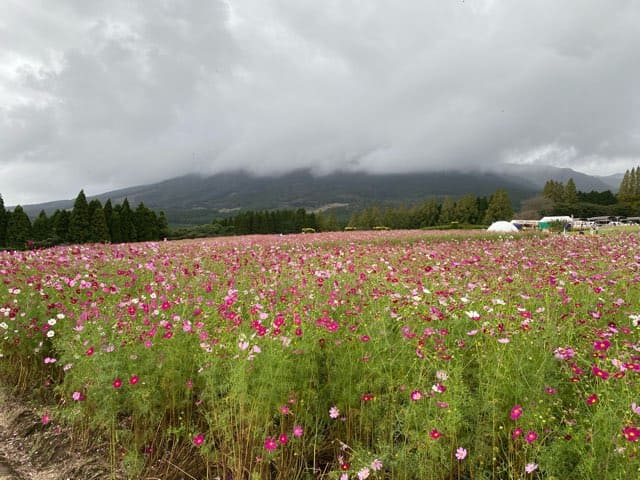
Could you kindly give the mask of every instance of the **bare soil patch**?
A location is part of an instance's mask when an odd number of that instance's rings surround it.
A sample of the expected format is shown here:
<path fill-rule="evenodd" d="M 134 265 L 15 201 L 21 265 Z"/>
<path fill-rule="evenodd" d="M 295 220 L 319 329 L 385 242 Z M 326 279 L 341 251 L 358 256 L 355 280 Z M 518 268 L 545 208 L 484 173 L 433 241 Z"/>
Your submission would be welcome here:
<path fill-rule="evenodd" d="M 70 480 L 75 479 L 98 480 L 113 479 L 109 466 L 105 460 L 107 456 L 101 449 L 83 450 L 74 447 L 69 430 L 62 428 L 54 422 L 43 424 L 42 418 L 25 402 L 9 395 L 6 390 L 0 389 L 0 480 Z"/>

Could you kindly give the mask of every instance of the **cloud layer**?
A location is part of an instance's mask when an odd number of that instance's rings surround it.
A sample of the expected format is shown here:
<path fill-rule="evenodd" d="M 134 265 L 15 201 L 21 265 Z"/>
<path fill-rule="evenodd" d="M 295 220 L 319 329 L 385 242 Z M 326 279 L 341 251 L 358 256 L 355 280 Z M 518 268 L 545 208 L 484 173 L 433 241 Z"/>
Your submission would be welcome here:
<path fill-rule="evenodd" d="M 0 191 L 7 205 L 73 197 L 82 187 L 89 194 L 192 172 L 208 173 L 239 168 L 267 174 L 306 166 L 321 174 L 339 168 L 380 172 L 459 168 L 490 168 L 502 162 L 547 163 L 605 175 L 640 164 L 640 90 L 636 86 L 640 71 L 640 4 L 631 0 L 604 2 L 597 0 L 539 1 L 477 0 L 417 1 L 373 0 L 213 0 L 204 2 L 107 0 L 9 1 L 0 7 Z"/>

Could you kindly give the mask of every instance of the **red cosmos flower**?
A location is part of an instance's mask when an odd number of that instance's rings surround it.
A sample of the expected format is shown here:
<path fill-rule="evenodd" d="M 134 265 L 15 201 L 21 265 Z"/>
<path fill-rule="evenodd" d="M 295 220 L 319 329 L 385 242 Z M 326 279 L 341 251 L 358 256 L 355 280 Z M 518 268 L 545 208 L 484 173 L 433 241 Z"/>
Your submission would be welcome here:
<path fill-rule="evenodd" d="M 523 413 L 523 408 L 519 405 L 515 405 L 511 410 L 510 414 L 510 418 L 513 420 L 517 420 Z"/>
<path fill-rule="evenodd" d="M 606 371 L 603 370 L 599 368 L 595 365 L 592 366 L 592 371 L 593 375 L 604 380 L 608 379 L 610 374 Z"/>
<path fill-rule="evenodd" d="M 90 348 L 85 351 L 87 352 L 85 352 L 87 356 L 89 356 L 93 355 L 93 354 L 95 350 L 95 349 L 92 345 Z"/>
<path fill-rule="evenodd" d="M 193 444 L 197 446 L 199 446 L 203 444 L 204 442 L 204 435 L 200 434 L 199 434 L 193 437 Z"/>
<path fill-rule="evenodd" d="M 288 443 L 289 439 L 287 435 L 288 434 L 282 433 L 279 436 L 278 440 L 281 445 L 284 445 Z"/>
<path fill-rule="evenodd" d="M 362 401 L 365 402 L 371 401 L 375 399 L 375 397 L 374 395 L 370 393 L 365 393 L 367 394 L 363 394 L 361 398 Z"/>
<path fill-rule="evenodd" d="M 640 431 L 637 427 L 631 426 L 626 426 L 622 429 L 622 433 L 626 440 L 631 441 L 629 442 L 634 442 L 638 441 L 639 438 L 640 440 Z"/>
<path fill-rule="evenodd" d="M 345 471 L 349 470 L 350 466 L 350 464 L 345 462 L 341 464 L 341 468 L 344 472 Z"/>
<path fill-rule="evenodd" d="M 596 350 L 601 351 L 605 351 L 611 346 L 611 342 L 609 340 L 603 339 L 605 340 L 598 340 L 594 342 L 593 347 Z"/>
<path fill-rule="evenodd" d="M 433 429 L 430 433 L 431 438 L 436 439 L 440 438 L 442 435 L 443 434 L 436 429 Z"/>
<path fill-rule="evenodd" d="M 122 386 L 122 380 L 120 378 L 116 378 L 113 382 L 112 384 L 114 388 L 118 389 L 119 388 Z"/>
<path fill-rule="evenodd" d="M 130 377 L 129 382 L 130 385 L 134 385 L 138 383 L 139 381 L 139 377 L 136 375 L 134 375 Z"/>
<path fill-rule="evenodd" d="M 523 434 L 523 430 L 521 427 L 517 427 L 512 433 L 512 438 L 516 438 Z"/>
<path fill-rule="evenodd" d="M 599 399 L 598 398 L 597 394 L 593 393 L 586 399 L 586 403 L 589 405 L 593 405 L 597 403 Z"/>

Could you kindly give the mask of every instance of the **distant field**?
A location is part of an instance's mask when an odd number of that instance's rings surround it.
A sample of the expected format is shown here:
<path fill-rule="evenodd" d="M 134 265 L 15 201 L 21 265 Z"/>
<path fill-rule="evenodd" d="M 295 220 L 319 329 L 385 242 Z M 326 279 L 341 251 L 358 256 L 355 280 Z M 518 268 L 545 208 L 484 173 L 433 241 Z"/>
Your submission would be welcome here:
<path fill-rule="evenodd" d="M 640 471 L 640 390 L 637 385 L 640 373 L 640 237 L 635 229 L 602 230 L 599 235 L 489 235 L 482 231 L 393 231 L 251 236 L 140 244 L 72 246 L 25 252 L 0 252 L 0 371 L 6 384 L 41 401 L 44 429 L 71 424 L 78 439 L 100 434 L 109 448 L 113 474 L 128 478 L 339 479 L 556 479 L 636 478 Z"/>

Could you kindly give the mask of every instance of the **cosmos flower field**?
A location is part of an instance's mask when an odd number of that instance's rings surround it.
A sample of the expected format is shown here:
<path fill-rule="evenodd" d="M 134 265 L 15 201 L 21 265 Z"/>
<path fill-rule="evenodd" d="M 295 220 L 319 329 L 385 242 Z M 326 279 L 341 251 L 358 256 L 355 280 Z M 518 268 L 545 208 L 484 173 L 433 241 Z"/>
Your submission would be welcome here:
<path fill-rule="evenodd" d="M 43 429 L 71 425 L 77 442 L 98 436 L 107 444 L 114 475 L 136 478 L 283 479 L 616 479 L 637 478 L 640 473 L 640 237 L 637 232 L 601 235 L 497 237 L 481 234 L 448 237 L 424 232 L 351 232 L 347 233 L 226 238 L 192 242 L 71 246 L 33 251 L 0 253 L 0 371 L 7 386 L 41 400 Z"/>

